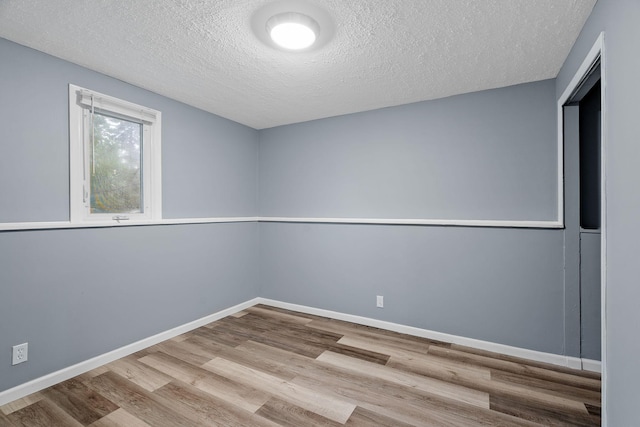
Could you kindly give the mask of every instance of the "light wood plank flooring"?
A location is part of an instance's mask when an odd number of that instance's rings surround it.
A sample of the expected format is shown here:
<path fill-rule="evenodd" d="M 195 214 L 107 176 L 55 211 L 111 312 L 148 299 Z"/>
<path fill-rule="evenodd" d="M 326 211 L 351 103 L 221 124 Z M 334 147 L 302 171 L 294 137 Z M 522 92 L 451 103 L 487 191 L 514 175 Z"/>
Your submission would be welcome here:
<path fill-rule="evenodd" d="M 244 426 L 538 426 L 600 426 L 600 377 L 596 374 L 581 372 L 334 320 L 258 305 L 1 407 L 0 426 Z"/>

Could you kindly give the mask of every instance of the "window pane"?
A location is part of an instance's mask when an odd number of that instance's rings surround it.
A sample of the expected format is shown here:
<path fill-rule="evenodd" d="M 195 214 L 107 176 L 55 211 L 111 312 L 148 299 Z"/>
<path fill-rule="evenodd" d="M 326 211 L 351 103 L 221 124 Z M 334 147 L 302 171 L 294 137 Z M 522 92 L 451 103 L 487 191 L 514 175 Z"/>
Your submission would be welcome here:
<path fill-rule="evenodd" d="M 91 213 L 142 213 L 143 209 L 142 197 L 141 162 L 142 124 L 97 113 L 95 113 L 93 120 L 93 135 L 88 136 L 94 140 L 89 142 L 91 149 L 89 167 L 90 185 L 91 189 L 90 208 Z"/>

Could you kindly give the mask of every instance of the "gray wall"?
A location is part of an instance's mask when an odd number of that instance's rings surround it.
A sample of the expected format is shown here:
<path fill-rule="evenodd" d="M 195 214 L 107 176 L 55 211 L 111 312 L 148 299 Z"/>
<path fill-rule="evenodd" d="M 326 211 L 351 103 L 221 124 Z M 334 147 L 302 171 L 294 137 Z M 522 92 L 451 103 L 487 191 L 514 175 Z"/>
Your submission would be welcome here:
<path fill-rule="evenodd" d="M 212 313 L 257 296 L 257 223 L 240 223 L 87 229 L 0 232 L 0 391 Z M 257 131 L 5 40 L 0 39 L 0 116 L 2 132 L 0 136 L 0 222 L 65 221 L 69 219 L 68 108 L 68 84 L 72 83 L 160 110 L 163 115 L 163 213 L 165 218 L 256 215 Z M 11 346 L 29 341 L 29 362 L 14 367 L 10 365 Z"/>
<path fill-rule="evenodd" d="M 563 286 L 562 232 L 552 230 L 485 229 L 481 228 L 322 224 L 260 223 L 261 296 L 278 300 L 399 323 L 446 333 L 558 354 L 563 353 Z M 376 308 L 376 295 L 384 295 L 384 309 Z"/>
<path fill-rule="evenodd" d="M 553 79 L 540 82 L 373 111 L 263 130 L 260 134 L 260 212 L 262 216 L 397 218 L 501 220 L 555 220 L 557 216 L 557 151 Z"/>
<path fill-rule="evenodd" d="M 640 323 L 640 311 L 637 306 L 640 296 L 638 255 L 640 251 L 640 230 L 637 225 L 640 214 L 640 194 L 638 190 L 640 149 L 637 125 L 638 121 L 637 101 L 640 97 L 640 85 L 637 80 L 640 73 L 640 57 L 637 46 L 640 39 L 640 3 L 635 0 L 599 0 L 566 61 L 557 79 L 557 97 L 563 92 L 601 31 L 605 31 L 605 117 L 606 177 L 607 245 L 603 249 L 607 255 L 606 278 L 606 311 L 604 367 L 605 375 L 605 422 L 610 426 L 636 425 L 638 420 L 637 406 L 640 401 L 640 391 L 637 386 L 640 381 L 640 365 L 636 362 L 640 351 L 640 342 L 635 331 Z"/>
<path fill-rule="evenodd" d="M 20 384 L 248 300 L 257 296 L 256 251 L 257 223 L 237 224 L 216 224 L 8 232 L 0 232 L 0 391 Z M 24 364 L 11 366 L 11 346 L 29 341 L 29 360 Z"/>
<path fill-rule="evenodd" d="M 554 81 L 546 81 L 270 129 L 260 132 L 260 212 L 261 216 L 546 220 L 555 220 L 557 197 L 557 153 Z M 560 354 L 565 350 L 563 268 L 563 232 L 559 230 L 360 225 L 260 223 L 260 258 L 261 296 L 384 320 L 489 341 Z M 385 296 L 385 309 L 375 309 L 375 295 Z"/>

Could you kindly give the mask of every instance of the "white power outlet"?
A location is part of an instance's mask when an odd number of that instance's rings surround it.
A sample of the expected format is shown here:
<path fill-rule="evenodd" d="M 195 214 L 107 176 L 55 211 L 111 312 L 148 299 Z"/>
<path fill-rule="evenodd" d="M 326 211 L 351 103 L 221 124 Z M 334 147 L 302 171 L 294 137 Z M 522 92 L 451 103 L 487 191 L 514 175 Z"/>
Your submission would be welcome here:
<path fill-rule="evenodd" d="M 376 306 L 379 308 L 383 308 L 384 306 L 384 297 L 379 295 L 376 298 Z"/>
<path fill-rule="evenodd" d="M 28 361 L 28 343 L 24 343 L 11 347 L 13 348 L 12 357 L 12 365 L 14 365 Z"/>

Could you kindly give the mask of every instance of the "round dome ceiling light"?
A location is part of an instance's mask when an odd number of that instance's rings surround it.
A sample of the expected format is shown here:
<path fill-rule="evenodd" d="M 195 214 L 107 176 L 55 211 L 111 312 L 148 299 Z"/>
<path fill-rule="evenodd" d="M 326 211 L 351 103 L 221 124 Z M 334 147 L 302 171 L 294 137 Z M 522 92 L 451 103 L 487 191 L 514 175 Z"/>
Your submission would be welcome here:
<path fill-rule="evenodd" d="M 275 15 L 268 19 L 266 23 L 266 29 L 273 42 L 280 47 L 289 50 L 302 50 L 311 47 L 316 41 L 320 32 L 320 26 L 315 20 L 308 16 L 300 13 L 292 12 L 288 12 Z"/>
<path fill-rule="evenodd" d="M 263 0 L 265 4 L 253 11 L 250 21 L 251 29 L 254 36 L 266 46 L 281 52 L 294 53 L 309 53 L 318 51 L 328 44 L 332 39 L 335 33 L 335 26 L 331 15 L 324 9 L 314 4 L 315 0 Z"/>

